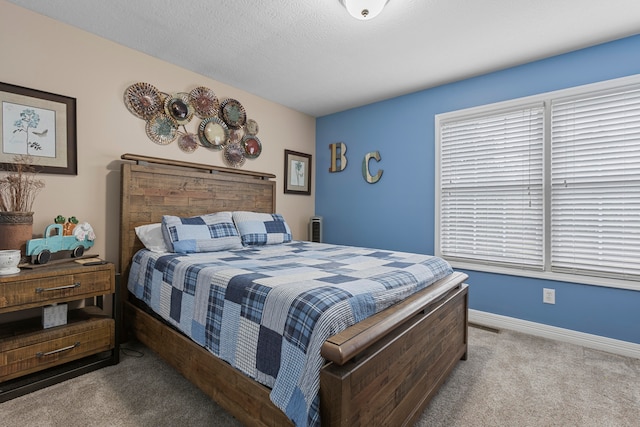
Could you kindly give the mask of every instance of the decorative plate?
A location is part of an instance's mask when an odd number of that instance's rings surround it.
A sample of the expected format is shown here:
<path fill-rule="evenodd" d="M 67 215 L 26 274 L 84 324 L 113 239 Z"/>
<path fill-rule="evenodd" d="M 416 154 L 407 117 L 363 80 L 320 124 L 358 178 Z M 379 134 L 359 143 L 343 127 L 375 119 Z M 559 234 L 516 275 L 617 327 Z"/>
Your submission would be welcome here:
<path fill-rule="evenodd" d="M 168 145 L 176 139 L 178 126 L 176 121 L 163 113 L 159 113 L 147 121 L 145 128 L 148 137 L 154 142 L 161 145 Z"/>
<path fill-rule="evenodd" d="M 261 143 L 257 137 L 253 135 L 249 135 L 244 137 L 241 144 L 243 148 L 246 157 L 252 159 L 257 158 L 261 153 L 262 148 Z"/>
<path fill-rule="evenodd" d="M 194 109 L 190 102 L 189 94 L 181 92 L 172 95 L 166 98 L 164 104 L 164 109 L 166 114 L 174 119 L 180 125 L 184 125 L 190 122 L 194 114 Z"/>
<path fill-rule="evenodd" d="M 181 150 L 185 152 L 190 153 L 194 152 L 199 146 L 197 138 L 195 134 L 189 133 L 181 134 L 178 140 L 178 145 Z"/>
<path fill-rule="evenodd" d="M 234 143 L 241 143 L 242 139 L 244 135 L 244 131 L 242 127 L 237 129 L 230 129 L 229 142 Z"/>
<path fill-rule="evenodd" d="M 217 97 L 213 91 L 205 87 L 197 87 L 190 92 L 189 95 L 190 100 L 196 114 L 199 118 L 204 119 L 208 117 L 212 117 L 217 116 L 219 107 L 219 102 Z"/>
<path fill-rule="evenodd" d="M 229 166 L 237 168 L 242 166 L 245 162 L 245 158 L 244 151 L 240 144 L 236 143 L 231 143 L 224 146 L 223 156 L 225 161 Z"/>
<path fill-rule="evenodd" d="M 243 107 L 240 102 L 234 99 L 226 99 L 221 103 L 220 107 L 220 111 L 222 118 L 225 122 L 230 128 L 237 128 L 241 127 L 245 124 L 246 120 L 246 113 Z"/>
<path fill-rule="evenodd" d="M 229 130 L 227 126 L 223 121 L 216 117 L 210 117 L 203 120 L 200 124 L 198 130 L 198 137 L 202 145 L 207 148 L 213 148 L 220 149 L 229 141 Z"/>
<path fill-rule="evenodd" d="M 254 120 L 249 118 L 246 122 L 245 126 L 246 132 L 249 135 L 255 135 L 258 133 L 259 129 L 258 123 Z"/>
<path fill-rule="evenodd" d="M 129 86 L 124 93 L 124 102 L 128 110 L 140 119 L 147 120 L 162 111 L 163 101 L 159 91 L 152 84 L 140 82 Z"/>

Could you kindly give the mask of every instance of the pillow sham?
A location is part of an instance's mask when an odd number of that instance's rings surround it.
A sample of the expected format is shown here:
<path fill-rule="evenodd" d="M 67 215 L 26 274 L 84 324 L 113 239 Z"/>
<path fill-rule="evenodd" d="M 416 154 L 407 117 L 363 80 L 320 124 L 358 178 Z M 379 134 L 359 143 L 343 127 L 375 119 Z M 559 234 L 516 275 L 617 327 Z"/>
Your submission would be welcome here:
<path fill-rule="evenodd" d="M 165 242 L 175 253 L 182 253 L 211 252 L 224 250 L 237 249 L 242 247 L 241 239 L 233 222 L 231 212 L 220 212 L 191 217 L 180 217 L 168 215 L 163 216 L 162 223 L 162 230 Z"/>
<path fill-rule="evenodd" d="M 259 245 L 266 245 L 287 243 L 292 240 L 291 230 L 281 214 L 271 214 L 241 211 L 235 211 L 232 215 L 235 224 L 240 234 L 242 244 L 246 246 Z"/>
<path fill-rule="evenodd" d="M 154 223 L 135 227 L 136 234 L 145 247 L 152 252 L 170 252 L 170 251 L 165 242 L 162 231 L 161 223 Z"/>

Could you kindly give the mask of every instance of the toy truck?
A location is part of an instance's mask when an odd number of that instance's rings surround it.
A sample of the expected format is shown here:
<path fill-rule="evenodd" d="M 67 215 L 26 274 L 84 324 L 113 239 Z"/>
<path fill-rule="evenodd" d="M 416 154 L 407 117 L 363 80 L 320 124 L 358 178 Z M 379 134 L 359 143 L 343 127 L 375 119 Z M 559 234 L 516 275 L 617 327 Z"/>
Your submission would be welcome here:
<path fill-rule="evenodd" d="M 82 240 L 78 240 L 75 236 L 63 236 L 63 226 L 60 224 L 52 224 L 47 226 L 44 232 L 43 238 L 33 239 L 29 240 L 26 244 L 26 256 L 31 258 L 32 264 L 46 264 L 51 258 L 51 254 L 63 251 L 69 252 L 71 257 L 76 258 L 83 256 L 85 250 L 93 246 L 94 242 L 86 237 Z"/>

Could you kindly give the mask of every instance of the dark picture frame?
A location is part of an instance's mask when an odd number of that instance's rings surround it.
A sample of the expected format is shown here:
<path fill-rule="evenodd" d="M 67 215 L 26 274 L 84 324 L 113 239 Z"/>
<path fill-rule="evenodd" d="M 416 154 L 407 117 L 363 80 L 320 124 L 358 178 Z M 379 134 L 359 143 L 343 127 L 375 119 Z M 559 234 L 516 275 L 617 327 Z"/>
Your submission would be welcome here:
<path fill-rule="evenodd" d="M 296 194 L 311 195 L 312 155 L 289 150 L 285 150 L 285 155 L 284 164 L 285 162 L 284 175 L 285 179 L 284 186 L 284 193 Z"/>
<path fill-rule="evenodd" d="M 56 174 L 77 175 L 77 141 L 76 118 L 76 99 L 70 97 L 0 82 L 0 169 L 10 169 L 17 155 L 29 155 L 34 159 L 33 166 L 37 172 Z"/>

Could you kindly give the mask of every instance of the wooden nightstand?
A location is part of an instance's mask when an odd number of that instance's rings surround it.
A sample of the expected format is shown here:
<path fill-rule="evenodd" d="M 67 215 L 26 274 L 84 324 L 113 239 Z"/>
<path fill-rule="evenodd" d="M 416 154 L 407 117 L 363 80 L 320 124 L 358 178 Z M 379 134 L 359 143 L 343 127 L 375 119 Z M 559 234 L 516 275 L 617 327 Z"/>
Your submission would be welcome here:
<path fill-rule="evenodd" d="M 115 278 L 114 264 L 109 263 L 87 266 L 70 262 L 33 269 L 23 269 L 15 275 L 0 276 L 0 403 L 7 400 L 102 367 L 119 363 L 118 337 L 119 299 Z M 60 303 L 68 303 L 67 324 L 44 329 L 42 325 L 42 307 Z"/>

